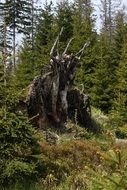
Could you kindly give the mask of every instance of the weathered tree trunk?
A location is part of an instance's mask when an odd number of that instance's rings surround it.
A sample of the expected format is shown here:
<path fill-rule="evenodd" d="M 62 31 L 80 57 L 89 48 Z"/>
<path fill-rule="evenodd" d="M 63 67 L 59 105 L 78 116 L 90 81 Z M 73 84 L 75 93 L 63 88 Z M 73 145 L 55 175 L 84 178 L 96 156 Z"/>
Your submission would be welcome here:
<path fill-rule="evenodd" d="M 68 100 L 68 118 L 75 122 L 77 122 L 82 126 L 89 130 L 92 130 L 91 113 L 90 101 L 90 97 L 87 95 L 82 93 L 77 89 L 72 89 L 68 91 L 67 102 Z"/>
<path fill-rule="evenodd" d="M 6 19 L 6 15 L 4 18 L 4 31 L 3 35 L 4 39 L 3 38 L 4 43 L 3 50 L 3 59 L 4 73 L 4 98 L 5 96 L 4 101 L 4 117 L 6 120 L 7 116 L 7 104 L 6 100 L 7 86 L 7 75 L 6 70 L 7 62 L 6 64 L 7 60 L 7 47 L 6 42 L 7 44 L 7 38 L 6 40 L 7 36 L 7 28 Z"/>
<path fill-rule="evenodd" d="M 56 40 L 51 50 L 50 55 L 51 57 L 49 65 L 49 72 L 45 75 L 36 77 L 30 86 L 28 94 L 26 101 L 28 110 L 28 114 L 30 118 L 30 120 L 34 122 L 36 126 L 38 126 L 41 128 L 48 126 L 63 128 L 66 123 L 68 118 L 73 119 L 74 115 L 73 114 L 77 109 L 77 118 L 80 123 L 88 128 L 90 124 L 90 104 L 89 97 L 81 93 L 77 90 L 70 90 L 72 89 L 77 67 L 79 66 L 79 61 L 87 44 L 85 44 L 81 50 L 75 55 L 71 54 L 70 56 L 66 54 L 68 48 L 71 42 L 71 39 L 68 43 L 62 55 L 54 54 L 59 51 L 54 51 L 55 47 L 58 47 L 59 38 L 62 32 L 62 28 L 61 31 Z"/>
<path fill-rule="evenodd" d="M 87 128 L 91 128 L 91 121 L 90 104 L 90 100 L 89 96 L 86 95 L 81 93 L 80 91 L 76 89 L 72 89 L 75 72 L 75 68 L 72 67 L 68 70 L 65 66 L 62 71 L 61 67 L 57 72 L 50 72 L 43 76 L 39 76 L 35 78 L 33 82 L 30 86 L 29 92 L 27 97 L 28 113 L 29 117 L 32 118 L 33 122 L 41 128 L 45 127 L 46 125 L 58 127 L 62 127 L 66 124 L 67 118 L 74 120 L 76 110 L 77 112 L 77 121 L 82 125 Z M 63 66 L 60 62 L 60 67 Z"/>

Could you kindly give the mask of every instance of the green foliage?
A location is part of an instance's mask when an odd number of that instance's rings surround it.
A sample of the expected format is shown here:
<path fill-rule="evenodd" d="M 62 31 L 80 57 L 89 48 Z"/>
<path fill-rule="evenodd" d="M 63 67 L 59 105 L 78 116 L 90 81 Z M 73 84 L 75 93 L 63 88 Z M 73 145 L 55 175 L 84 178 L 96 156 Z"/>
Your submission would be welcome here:
<path fill-rule="evenodd" d="M 2 184 L 6 183 L 6 185 L 11 185 L 16 182 L 21 180 L 21 181 L 25 179 L 25 177 L 28 179 L 32 178 L 32 175 L 35 173 L 36 161 L 32 159 L 32 154 L 37 151 L 35 151 L 37 146 L 37 141 L 35 137 L 34 136 L 34 131 L 28 121 L 24 116 L 20 116 L 16 115 L 13 113 L 7 113 L 7 119 L 2 119 L 1 117 L 0 124 L 0 132 L 1 130 L 0 137 L 0 183 Z"/>
<path fill-rule="evenodd" d="M 126 139 L 127 137 L 127 128 L 126 123 L 125 125 L 121 127 L 117 127 L 115 133 L 116 133 L 116 137 L 122 139 Z"/>
<path fill-rule="evenodd" d="M 119 63 L 121 58 L 122 49 L 124 42 L 127 37 L 127 27 L 125 22 L 125 18 L 126 16 L 124 12 L 125 11 L 120 10 L 122 11 L 118 11 L 118 13 L 116 15 L 115 19 L 115 23 L 116 27 L 115 25 L 114 36 L 114 52 L 115 50 L 114 57 L 115 61 L 114 62 L 114 68 L 116 65 L 117 67 Z"/>
<path fill-rule="evenodd" d="M 104 190 L 113 189 L 117 189 L 122 190 L 126 188 L 127 179 L 126 176 L 126 169 L 125 162 L 126 158 L 125 147 L 123 150 L 122 146 L 118 148 L 120 149 L 112 149 L 106 152 L 101 154 L 101 157 L 103 166 L 97 167 L 95 171 L 90 168 L 88 168 L 88 172 L 89 170 L 91 174 L 90 180 L 88 184 L 88 189 L 106 189 Z"/>
<path fill-rule="evenodd" d="M 44 7 L 41 11 L 39 16 L 38 18 L 38 22 L 36 27 L 35 36 L 35 42 L 33 52 L 34 50 L 34 57 L 35 59 L 34 64 L 36 61 L 36 69 L 37 71 L 41 71 L 42 70 L 44 65 L 46 65 L 49 60 L 49 55 L 51 47 L 55 38 L 54 29 L 54 24 L 53 9 L 51 1 L 50 3 L 45 2 Z"/>
<path fill-rule="evenodd" d="M 12 73 L 7 64 L 6 73 L 7 86 L 4 83 L 5 72 L 1 57 L 0 62 L 0 184 L 12 190 L 36 190 L 49 189 L 54 190 L 58 189 L 75 190 L 79 189 L 98 190 L 125 190 L 127 187 L 127 171 L 126 164 L 127 156 L 126 151 L 127 125 L 127 89 L 127 39 L 126 41 L 127 26 L 124 20 L 124 12 L 121 11 L 116 14 L 114 25 L 114 30 L 109 41 L 109 35 L 102 29 L 98 35 L 94 27 L 95 21 L 93 16 L 93 8 L 90 0 L 75 0 L 73 4 L 69 4 L 68 1 L 58 3 L 53 11 L 52 3 L 46 2 L 38 18 L 34 37 L 35 45 L 31 47 L 30 42 L 24 39 L 21 49 L 17 53 L 18 57 L 16 70 Z M 85 93 L 89 93 L 91 97 L 91 102 L 94 107 L 92 110 L 92 117 L 93 125 L 101 130 L 95 135 L 90 133 L 78 126 L 75 118 L 75 123 L 72 127 L 72 123 L 68 123 L 66 134 L 61 135 L 60 139 L 55 146 L 45 142 L 43 138 L 45 135 L 42 130 L 39 136 L 39 146 L 33 127 L 31 126 L 27 117 L 17 112 L 17 105 L 20 98 L 24 98 L 26 89 L 36 75 L 43 73 L 50 59 L 49 53 L 56 37 L 62 27 L 64 27 L 58 49 L 61 53 L 70 38 L 74 38 L 70 47 L 69 52 L 78 52 L 82 47 L 86 41 L 90 41 L 90 45 L 86 49 L 81 61 L 81 66 L 78 70 L 75 82 L 78 87 Z M 9 0 L 7 8 L 11 17 L 7 20 L 9 26 L 14 29 L 18 28 L 18 32 L 24 32 L 27 36 L 29 30 L 31 33 L 31 5 L 32 1 L 17 1 L 13 2 Z M 19 11 L 24 12 L 24 16 L 19 15 Z M 115 138 L 124 138 L 123 142 Z M 28 9 L 25 12 L 24 8 Z M 107 115 L 102 114 L 107 112 Z"/>
<path fill-rule="evenodd" d="M 126 150 L 126 144 L 116 144 L 115 141 L 112 141 L 112 150 L 110 144 L 105 151 L 100 148 L 101 144 L 95 143 L 95 141 L 70 141 L 72 142 L 59 144 L 55 146 L 46 144 L 44 142 L 40 144 L 41 148 L 41 155 L 39 158 L 44 164 L 45 167 L 43 169 L 45 172 L 40 180 L 39 185 L 42 189 L 50 189 L 54 190 L 59 189 L 63 190 L 66 189 L 71 189 L 75 190 L 78 189 L 82 190 L 86 189 L 90 190 L 95 189 L 106 189 L 104 190 L 113 189 L 117 189 L 122 190 L 126 188 L 127 179 L 126 176 L 126 161 L 127 157 Z M 110 139 L 109 138 L 106 143 L 110 143 Z M 44 169 L 48 168 L 48 170 Z"/>
<path fill-rule="evenodd" d="M 24 43 L 24 46 L 20 52 L 18 56 L 19 56 L 18 60 L 18 64 L 16 69 L 15 72 L 15 77 L 13 77 L 15 84 L 16 87 L 17 85 L 17 89 L 21 90 L 20 91 L 27 87 L 31 82 L 36 75 L 37 73 L 37 65 L 35 60 L 34 53 L 31 49 L 29 45 L 26 43 Z"/>
<path fill-rule="evenodd" d="M 31 1 L 27 0 L 24 2 L 23 0 L 17 1 L 18 0 L 12 1 L 14 0 L 9 0 L 3 3 L 3 8 L 6 8 L 7 16 L 8 14 L 7 19 L 7 23 L 9 27 L 13 29 L 17 28 L 19 33 L 23 33 L 27 32 L 27 27 L 30 26 L 31 22 L 30 18 L 31 10 Z M 15 35 L 14 33 L 13 35 Z M 2 7 L 1 8 L 2 10 Z"/>
<path fill-rule="evenodd" d="M 112 48 L 104 38 L 103 34 L 101 34 L 100 37 L 98 45 L 98 62 L 95 66 L 94 68 L 93 79 L 93 86 L 91 90 L 92 92 L 91 94 L 92 98 L 93 106 L 97 107 L 106 113 L 110 110 L 111 110 L 114 93 L 113 95 L 113 85 L 112 87 L 113 79 L 113 73 L 111 76 L 112 70 L 112 53 L 111 55 Z"/>
<path fill-rule="evenodd" d="M 35 181 L 38 174 L 37 169 L 37 159 L 33 158 L 33 154 L 34 154 L 39 151 L 38 147 L 37 140 L 35 137 L 35 132 L 33 128 L 30 124 L 28 118 L 23 115 L 18 113 L 17 108 L 19 100 L 19 97 L 21 97 L 21 88 L 16 88 L 17 82 L 15 79 L 15 76 L 7 76 L 7 78 L 6 95 L 4 90 L 2 95 L 3 101 L 1 101 L 0 118 L 0 182 L 1 186 L 5 186 L 13 188 L 13 186 L 17 183 L 23 183 L 27 180 L 27 183 L 31 181 Z M 3 81 L 1 81 L 2 91 L 5 87 Z M 22 87 L 26 86 L 23 83 Z M 5 100 L 6 102 L 6 108 L 5 105 Z"/>
<path fill-rule="evenodd" d="M 0 57 L 0 107 L 2 105 L 4 93 L 4 65 L 3 67 L 2 57 Z"/>
<path fill-rule="evenodd" d="M 47 44 L 50 42 L 52 34 L 51 32 L 52 28 L 53 20 L 52 5 L 51 1 L 49 4 L 46 2 L 45 1 L 44 7 L 41 11 L 40 16 L 39 14 L 38 22 L 35 35 L 35 47 L 36 45 L 39 51 L 39 48 L 41 48 L 41 46 L 49 45 Z"/>
<path fill-rule="evenodd" d="M 64 2 L 57 3 L 57 5 L 56 10 L 55 10 L 57 14 L 56 17 L 56 25 L 59 31 L 60 31 L 62 27 L 64 28 L 63 32 L 61 36 L 60 41 L 66 43 L 68 39 L 70 39 L 72 37 L 73 33 L 73 12 L 72 5 L 71 3 L 70 5 L 68 1 L 64 1 Z"/>
<path fill-rule="evenodd" d="M 127 93 L 126 89 L 127 81 L 126 82 L 127 76 L 127 71 L 126 73 L 127 67 L 127 59 L 126 54 L 127 42 L 125 41 L 123 45 L 122 51 L 121 60 L 118 66 L 116 73 L 117 79 L 117 83 L 115 87 L 115 92 L 116 98 L 114 99 L 114 103 L 112 111 L 112 118 L 114 118 L 114 122 L 117 127 L 121 126 L 127 123 Z"/>

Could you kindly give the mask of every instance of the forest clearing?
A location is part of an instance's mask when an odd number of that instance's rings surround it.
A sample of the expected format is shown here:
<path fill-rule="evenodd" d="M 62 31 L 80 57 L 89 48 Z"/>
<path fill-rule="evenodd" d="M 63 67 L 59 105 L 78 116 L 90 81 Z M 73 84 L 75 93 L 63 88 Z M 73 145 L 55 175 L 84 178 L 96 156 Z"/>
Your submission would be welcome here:
<path fill-rule="evenodd" d="M 55 3 L 46 1 L 42 7 L 38 6 L 33 0 L 7 0 L 0 2 L 0 113 L 0 190 L 127 190 L 127 82 L 127 21 L 126 6 L 122 7 L 120 0 L 101 0 L 99 7 L 100 7 L 101 26 L 98 32 L 96 23 L 97 17 L 94 13 L 95 5 L 89 0 L 75 0 L 72 2 L 65 0 Z M 19 37 L 21 38 L 18 44 Z"/>

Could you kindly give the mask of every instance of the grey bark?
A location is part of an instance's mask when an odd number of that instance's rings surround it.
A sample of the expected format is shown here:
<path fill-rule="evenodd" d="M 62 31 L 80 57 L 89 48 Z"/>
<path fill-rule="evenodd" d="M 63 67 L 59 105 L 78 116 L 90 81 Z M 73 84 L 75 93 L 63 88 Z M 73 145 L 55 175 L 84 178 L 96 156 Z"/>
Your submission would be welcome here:
<path fill-rule="evenodd" d="M 85 48 L 88 44 L 85 44 L 81 50 L 75 55 L 71 54 L 72 55 L 67 55 L 65 52 L 67 52 L 67 49 L 70 43 L 70 40 L 63 54 L 59 57 L 58 55 L 54 56 L 54 50 L 56 45 L 57 47 L 58 37 L 57 38 L 50 53 L 51 57 L 49 71 L 50 72 L 45 75 L 36 77 L 30 87 L 26 102 L 27 102 L 28 108 L 28 113 L 30 118 L 34 118 L 35 123 L 39 125 L 41 128 L 45 125 L 56 126 L 61 127 L 65 126 L 65 122 L 66 123 L 72 108 L 71 108 L 70 104 L 71 100 L 73 104 L 74 105 L 74 97 L 77 97 L 78 104 L 75 104 L 73 107 L 72 113 L 77 108 L 80 114 L 80 110 L 82 104 L 82 111 L 85 109 L 86 113 L 84 111 L 83 113 L 86 115 L 79 114 L 79 123 L 83 116 L 84 117 L 90 120 L 90 114 L 88 110 L 87 109 L 90 105 L 86 106 L 86 102 L 89 102 L 89 98 L 86 96 L 79 93 L 81 92 L 74 91 L 70 91 L 71 87 L 72 88 L 76 73 L 76 69 L 79 65 L 79 62 L 83 52 Z M 72 92 L 73 96 L 72 100 L 68 98 Z M 85 118 L 82 123 L 83 125 L 85 122 Z M 37 115 L 36 122 L 35 120 L 35 116 Z M 73 120 L 73 116 L 69 118 Z"/>

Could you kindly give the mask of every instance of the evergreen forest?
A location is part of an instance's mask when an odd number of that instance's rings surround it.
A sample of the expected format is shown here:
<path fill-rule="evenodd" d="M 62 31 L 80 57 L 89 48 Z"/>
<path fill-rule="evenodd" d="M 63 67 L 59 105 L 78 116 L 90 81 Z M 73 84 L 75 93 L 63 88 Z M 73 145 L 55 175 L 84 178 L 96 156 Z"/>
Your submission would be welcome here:
<path fill-rule="evenodd" d="M 96 5 L 90 0 L 76 0 L 70 1 L 66 0 L 62 0 L 55 3 L 47 1 L 43 2 L 43 7 L 39 6 L 34 0 L 1 0 L 0 3 L 0 190 L 127 190 L 127 80 L 127 10 L 120 0 L 100 0 L 99 10 L 101 25 L 98 31 L 97 24 Z M 60 32 L 62 27 L 63 28 L 57 49 L 61 55 L 70 39 L 72 39 L 71 43 L 68 49 L 68 54 L 74 53 L 75 54 L 82 48 L 85 43 L 89 42 L 89 44 L 85 49 L 80 62 L 80 67 L 77 68 L 74 83 L 74 88 L 79 90 L 90 97 L 91 116 L 91 120 L 94 130 L 82 126 L 78 123 L 76 112 L 75 113 L 74 121 L 67 120 L 67 126 L 64 132 L 59 132 L 57 128 L 44 127 L 47 129 L 41 129 L 31 122 L 26 110 L 19 107 L 19 102 L 25 101 L 28 91 L 30 85 L 36 76 L 45 75 L 48 71 L 50 59 L 50 52 L 55 40 Z M 53 139 L 47 139 L 51 135 Z"/>

